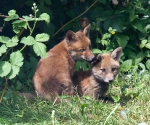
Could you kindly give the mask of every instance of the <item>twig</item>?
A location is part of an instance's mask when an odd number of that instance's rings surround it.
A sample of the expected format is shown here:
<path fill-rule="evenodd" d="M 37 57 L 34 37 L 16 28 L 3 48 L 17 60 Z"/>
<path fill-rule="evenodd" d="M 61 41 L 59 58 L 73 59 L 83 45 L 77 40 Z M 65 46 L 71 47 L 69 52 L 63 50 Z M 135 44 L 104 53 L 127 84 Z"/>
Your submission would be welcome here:
<path fill-rule="evenodd" d="M 5 81 L 6 80 L 4 88 L 0 99 L 0 103 L 1 103 L 5 92 L 8 84 L 8 78 L 5 77 Z"/>
<path fill-rule="evenodd" d="M 0 15 L 0 17 L 6 18 L 10 17 L 5 15 Z M 17 18 L 20 20 L 24 20 L 24 18 Z"/>
<path fill-rule="evenodd" d="M 119 102 L 116 106 L 111 112 L 106 119 L 104 123 L 104 125 L 105 125 L 108 120 L 110 117 L 120 105 Z"/>
<path fill-rule="evenodd" d="M 57 33 L 61 31 L 59 30 L 61 30 L 67 25 L 75 20 L 80 17 L 84 14 L 91 8 L 99 1 L 97 0 L 93 3 L 93 4 L 82 13 L 70 21 L 65 24 L 53 35 L 51 39 L 57 34 L 59 34 Z"/>

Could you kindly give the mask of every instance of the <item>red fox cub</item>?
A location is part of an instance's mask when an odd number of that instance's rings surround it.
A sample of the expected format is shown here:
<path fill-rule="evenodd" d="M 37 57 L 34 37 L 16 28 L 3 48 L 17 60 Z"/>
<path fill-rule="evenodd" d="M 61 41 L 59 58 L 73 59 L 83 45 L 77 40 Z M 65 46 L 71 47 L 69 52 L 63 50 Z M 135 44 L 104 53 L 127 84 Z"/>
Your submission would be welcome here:
<path fill-rule="evenodd" d="M 108 89 L 109 85 L 109 84 L 113 82 L 116 75 L 117 75 L 120 65 L 119 63 L 122 52 L 122 48 L 121 47 L 117 47 L 112 53 L 106 54 L 100 54 L 96 56 L 95 57 L 94 61 L 91 62 L 92 67 L 90 70 L 86 71 L 76 71 L 74 74 L 73 78 L 73 82 L 76 88 L 77 88 L 77 93 L 80 95 L 78 96 L 82 96 L 86 95 L 92 98 L 97 99 L 103 98 Z"/>
<path fill-rule="evenodd" d="M 73 86 L 71 78 L 74 72 L 74 68 L 76 60 L 85 59 L 83 60 L 91 61 L 94 57 L 94 55 L 91 50 L 91 42 L 89 38 L 88 39 L 91 25 L 89 24 L 86 26 L 81 30 L 77 32 L 76 33 L 72 31 L 68 31 L 63 41 L 62 41 L 57 45 L 48 51 L 48 57 L 40 59 L 38 63 L 36 71 L 34 76 L 33 79 L 34 86 L 38 96 L 45 99 L 52 100 L 56 99 L 56 97 L 60 96 L 63 94 L 72 96 L 73 94 L 74 96 L 74 86 Z"/>

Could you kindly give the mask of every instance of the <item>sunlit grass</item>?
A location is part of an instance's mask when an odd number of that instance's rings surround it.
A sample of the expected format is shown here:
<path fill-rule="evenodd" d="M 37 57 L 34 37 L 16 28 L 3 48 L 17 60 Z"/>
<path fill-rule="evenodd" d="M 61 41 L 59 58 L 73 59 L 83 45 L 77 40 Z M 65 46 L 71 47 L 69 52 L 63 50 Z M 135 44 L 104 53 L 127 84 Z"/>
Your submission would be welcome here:
<path fill-rule="evenodd" d="M 77 96 L 73 97 L 71 102 L 55 104 L 51 102 L 47 101 L 40 100 L 39 98 L 33 101 L 28 103 L 27 100 L 20 100 L 20 102 L 14 94 L 12 99 L 4 101 L 0 104 L 0 124 L 17 125 L 61 125 L 108 125 L 136 125 L 139 123 L 144 122 L 150 124 L 150 82 L 149 73 L 139 74 L 138 73 L 130 76 L 121 75 L 117 78 L 115 82 L 111 85 L 107 95 L 115 97 L 117 101 L 113 104 L 107 103 L 106 102 L 93 100 L 86 97 L 84 98 L 80 98 Z"/>

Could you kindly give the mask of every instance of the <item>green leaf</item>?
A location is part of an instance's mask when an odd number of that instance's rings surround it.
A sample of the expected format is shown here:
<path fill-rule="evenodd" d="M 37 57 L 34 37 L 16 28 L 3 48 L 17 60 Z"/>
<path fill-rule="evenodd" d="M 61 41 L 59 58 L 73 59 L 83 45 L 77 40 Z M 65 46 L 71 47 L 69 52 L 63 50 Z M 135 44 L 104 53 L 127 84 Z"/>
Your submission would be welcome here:
<path fill-rule="evenodd" d="M 97 53 L 102 53 L 102 51 L 98 49 L 94 48 L 93 50 L 92 48 L 92 52 L 96 54 L 96 53 L 99 54 Z"/>
<path fill-rule="evenodd" d="M 12 15 L 16 14 L 16 10 L 10 10 L 8 13 L 9 16 L 14 16 Z"/>
<path fill-rule="evenodd" d="M 109 33 L 105 33 L 102 37 L 103 41 L 105 39 L 107 39 L 111 37 L 111 34 Z"/>
<path fill-rule="evenodd" d="M 23 20 L 17 20 L 13 22 L 13 25 L 16 27 L 22 27 L 26 29 L 27 29 L 27 22 Z"/>
<path fill-rule="evenodd" d="M 135 65 L 136 65 L 143 60 L 145 56 L 143 52 L 140 52 L 140 54 L 139 52 L 135 58 Z"/>
<path fill-rule="evenodd" d="M 150 71 L 150 60 L 149 58 L 146 62 L 146 66 L 148 70 L 149 69 Z"/>
<path fill-rule="evenodd" d="M 131 22 L 135 19 L 139 17 L 133 13 L 135 13 L 135 9 L 133 8 L 132 7 L 130 11 L 129 9 L 129 16 L 130 22 Z"/>
<path fill-rule="evenodd" d="M 33 45 L 34 52 L 39 56 L 42 57 L 46 57 L 47 55 L 46 51 L 46 47 L 43 43 L 37 42 Z"/>
<path fill-rule="evenodd" d="M 45 3 L 49 5 L 51 5 L 51 1 L 49 0 L 44 0 Z"/>
<path fill-rule="evenodd" d="M 11 64 L 8 62 L 4 61 L 0 61 L 0 77 L 2 77 L 6 76 L 10 73 L 11 69 Z"/>
<path fill-rule="evenodd" d="M 97 36 L 96 41 L 96 43 L 101 43 L 100 37 L 99 39 Z"/>
<path fill-rule="evenodd" d="M 116 38 L 119 45 L 120 46 L 123 48 L 127 45 L 129 38 L 130 37 L 123 35 L 120 34 L 116 35 Z"/>
<path fill-rule="evenodd" d="M 148 43 L 144 46 L 149 49 L 150 49 L 150 43 Z"/>
<path fill-rule="evenodd" d="M 147 42 L 147 40 L 145 39 L 141 41 L 142 44 L 146 44 Z"/>
<path fill-rule="evenodd" d="M 11 65 L 21 67 L 23 64 L 23 57 L 21 52 L 20 51 L 16 51 L 16 52 L 11 53 L 10 58 Z"/>
<path fill-rule="evenodd" d="M 148 24 L 145 28 L 146 33 L 149 29 L 150 31 L 150 24 Z"/>
<path fill-rule="evenodd" d="M 6 52 L 7 48 L 4 44 L 0 47 L 0 56 L 4 53 Z"/>
<path fill-rule="evenodd" d="M 51 22 L 50 21 L 50 16 L 46 13 L 42 13 L 39 17 L 39 19 L 43 20 L 47 23 Z"/>
<path fill-rule="evenodd" d="M 3 43 L 9 42 L 11 39 L 9 37 L 1 36 L 0 37 L 0 42 Z"/>
<path fill-rule="evenodd" d="M 140 21 L 138 20 L 133 20 L 135 21 L 131 22 L 131 25 L 136 29 L 142 32 L 143 33 L 145 33 L 145 31 Z"/>
<path fill-rule="evenodd" d="M 20 71 L 20 67 L 19 67 L 15 65 L 11 65 L 11 71 L 8 75 L 8 77 L 7 75 L 8 79 L 12 79 L 13 78 L 17 75 L 18 75 L 19 71 Z"/>
<path fill-rule="evenodd" d="M 22 38 L 20 43 L 22 43 L 26 45 L 30 45 L 28 46 L 35 44 L 36 43 L 35 39 L 31 36 L 27 36 L 29 37 L 24 37 Z"/>
<path fill-rule="evenodd" d="M 106 0 L 98 0 L 100 3 L 105 4 L 106 2 Z"/>
<path fill-rule="evenodd" d="M 145 53 L 146 58 L 147 57 L 150 57 L 150 50 L 147 50 Z"/>
<path fill-rule="evenodd" d="M 17 36 L 15 36 L 13 37 L 12 38 L 10 41 L 6 42 L 6 46 L 9 47 L 13 47 L 19 44 L 18 43 L 19 40 Z"/>
<path fill-rule="evenodd" d="M 45 33 L 41 33 L 43 34 L 37 34 L 35 38 L 36 41 L 40 42 L 44 42 L 49 40 L 49 35 Z"/>
<path fill-rule="evenodd" d="M 132 66 L 132 60 L 130 59 L 125 61 L 121 64 L 120 71 L 121 71 L 125 72 L 130 70 Z"/>
<path fill-rule="evenodd" d="M 108 41 L 107 40 L 103 40 L 102 38 L 101 43 L 103 46 L 108 44 Z"/>

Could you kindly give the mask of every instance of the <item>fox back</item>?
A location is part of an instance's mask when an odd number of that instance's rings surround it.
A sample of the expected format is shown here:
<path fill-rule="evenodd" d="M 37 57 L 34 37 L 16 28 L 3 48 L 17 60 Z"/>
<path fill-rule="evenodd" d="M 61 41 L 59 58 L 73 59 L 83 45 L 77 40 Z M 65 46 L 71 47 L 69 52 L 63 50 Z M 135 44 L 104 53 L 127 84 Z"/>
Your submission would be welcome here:
<path fill-rule="evenodd" d="M 120 47 L 119 47 L 112 52 L 113 53 L 105 54 L 100 54 L 96 56 L 95 57 L 95 58 L 91 63 L 92 68 L 90 70 L 86 71 L 77 71 L 74 73 L 73 80 L 74 85 L 77 87 L 77 92 L 80 96 L 87 95 L 91 97 L 92 98 L 98 99 L 104 96 L 108 89 L 109 85 L 109 84 L 113 82 L 115 78 L 118 73 L 118 72 L 120 65 L 119 63 L 122 52 L 122 48 Z"/>
<path fill-rule="evenodd" d="M 53 100 L 57 97 L 63 94 L 70 95 L 70 96 L 74 95 L 74 89 L 71 78 L 73 74 L 74 70 L 74 66 L 76 61 L 82 59 L 90 61 L 94 58 L 94 56 L 91 50 L 91 43 L 89 38 L 90 24 L 89 24 L 81 31 L 76 32 L 70 31 L 67 32 L 65 37 L 63 41 L 61 41 L 58 45 L 54 46 L 51 50 L 48 51 L 48 57 L 40 59 L 38 63 L 36 71 L 34 76 L 33 79 L 34 86 L 36 91 L 38 95 L 42 98 Z"/>

